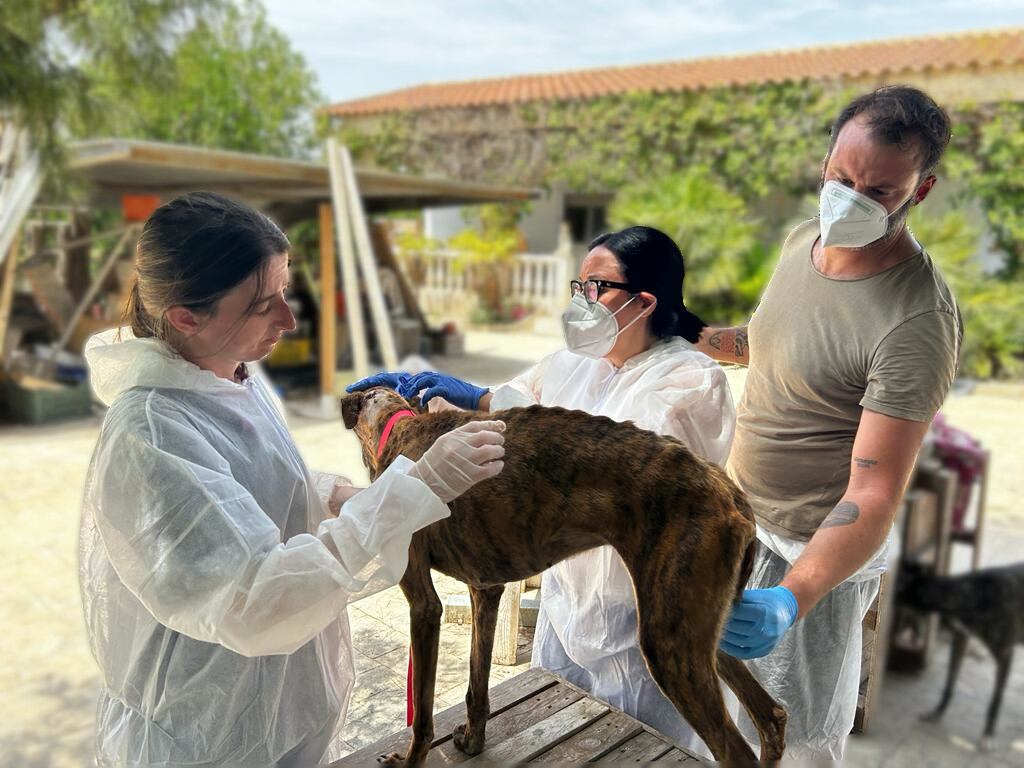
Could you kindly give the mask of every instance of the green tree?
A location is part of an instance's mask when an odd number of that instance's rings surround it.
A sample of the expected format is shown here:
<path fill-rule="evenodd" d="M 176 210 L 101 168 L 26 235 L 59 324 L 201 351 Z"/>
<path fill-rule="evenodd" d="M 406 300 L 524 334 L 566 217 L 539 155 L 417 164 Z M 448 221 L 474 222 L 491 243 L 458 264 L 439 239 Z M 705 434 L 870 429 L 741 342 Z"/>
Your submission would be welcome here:
<path fill-rule="evenodd" d="M 174 49 L 170 62 L 170 84 L 141 82 L 125 91 L 113 72 L 97 71 L 97 82 L 110 87 L 109 101 L 120 107 L 111 113 L 108 129 L 119 135 L 282 156 L 309 156 L 317 144 L 312 115 L 323 99 L 316 86 L 315 75 L 281 32 L 268 23 L 264 9 L 256 0 L 245 0 L 237 5 L 230 5 L 214 19 L 200 18 Z"/>
<path fill-rule="evenodd" d="M 654 180 L 634 182 L 620 190 L 609 212 L 612 225 L 617 228 L 640 224 L 656 227 L 670 236 L 679 246 L 684 256 L 686 268 L 685 290 L 687 303 L 697 312 L 720 322 L 741 320 L 759 296 L 769 275 L 759 238 L 763 223 L 750 214 L 742 198 L 719 183 L 707 167 L 694 167 L 680 173 L 673 173 Z"/>
<path fill-rule="evenodd" d="M 501 204 L 488 204 L 464 209 L 464 217 L 470 226 L 448 239 L 448 247 L 458 255 L 452 266 L 458 271 L 470 269 L 484 319 L 491 321 L 508 319 L 509 307 L 506 300 L 509 292 L 509 272 L 507 268 L 521 249 L 522 239 L 517 227 L 521 212 L 520 206 Z"/>
<path fill-rule="evenodd" d="M 930 215 L 915 207 L 910 220 L 911 229 L 939 266 L 954 293 L 964 321 L 965 333 L 960 363 L 960 373 L 975 377 L 1006 378 L 1024 373 L 1024 325 L 1020 322 L 1024 315 L 1024 280 L 1016 279 L 1011 280 L 986 272 L 978 257 L 981 229 L 972 223 L 961 210 L 952 210 L 940 216 Z"/>
<path fill-rule="evenodd" d="M 969 196 L 978 200 L 984 210 L 990 230 L 1007 257 L 1003 273 L 1010 280 L 1024 277 L 1024 171 L 1020 168 L 1024 155 L 1024 104 L 1017 102 L 1005 102 L 957 112 L 953 117 L 956 126 L 954 142 L 946 165 L 967 188 Z"/>
<path fill-rule="evenodd" d="M 0 109 L 28 128 L 50 168 L 58 167 L 66 128 L 85 134 L 106 119 L 102 101 L 96 98 L 94 72 L 107 72 L 108 88 L 119 90 L 140 82 L 166 83 L 171 52 L 193 18 L 214 15 L 223 7 L 223 0 L 32 0 L 25 2 L 5 0 L 0 18 Z"/>

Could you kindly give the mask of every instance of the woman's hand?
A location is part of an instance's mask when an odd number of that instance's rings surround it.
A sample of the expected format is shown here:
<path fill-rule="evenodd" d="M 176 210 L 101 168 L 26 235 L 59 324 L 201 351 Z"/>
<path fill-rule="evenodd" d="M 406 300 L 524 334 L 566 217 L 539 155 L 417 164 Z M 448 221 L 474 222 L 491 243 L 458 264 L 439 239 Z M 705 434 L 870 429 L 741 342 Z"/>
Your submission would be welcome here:
<path fill-rule="evenodd" d="M 347 481 L 344 483 L 339 483 L 335 484 L 328 502 L 328 508 L 332 516 L 337 517 L 340 513 L 342 506 L 351 498 L 364 489 L 364 488 L 351 485 Z"/>
<path fill-rule="evenodd" d="M 425 389 L 421 399 L 421 404 L 426 407 L 432 398 L 439 396 L 457 407 L 469 410 L 479 409 L 482 396 L 489 394 L 487 389 L 445 374 L 434 372 L 423 372 L 407 378 L 399 383 L 397 391 L 403 397 L 409 400 Z"/>
<path fill-rule="evenodd" d="M 397 391 L 401 384 L 410 378 L 410 374 L 403 372 L 384 372 L 364 378 L 353 383 L 346 387 L 346 392 L 352 393 L 375 387 L 385 387 Z"/>
<path fill-rule="evenodd" d="M 505 423 L 501 421 L 473 421 L 440 436 L 415 465 L 409 474 L 421 480 L 445 503 L 452 501 L 478 482 L 495 476 L 503 470 L 504 438 Z"/>

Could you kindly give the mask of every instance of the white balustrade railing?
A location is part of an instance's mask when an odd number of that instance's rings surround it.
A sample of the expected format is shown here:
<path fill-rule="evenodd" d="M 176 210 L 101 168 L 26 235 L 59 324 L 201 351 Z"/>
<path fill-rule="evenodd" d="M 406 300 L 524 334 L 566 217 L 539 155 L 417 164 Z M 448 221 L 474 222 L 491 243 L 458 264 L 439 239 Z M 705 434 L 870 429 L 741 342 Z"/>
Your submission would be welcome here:
<path fill-rule="evenodd" d="M 456 266 L 461 258 L 458 253 L 448 250 L 399 253 L 422 310 L 429 315 L 465 316 L 478 306 L 477 277 L 476 270 L 485 269 L 471 265 Z M 568 259 L 559 254 L 531 254 L 523 253 L 498 268 L 505 271 L 502 281 L 508 298 L 528 310 L 542 313 L 559 312 L 565 307 L 569 293 Z"/>

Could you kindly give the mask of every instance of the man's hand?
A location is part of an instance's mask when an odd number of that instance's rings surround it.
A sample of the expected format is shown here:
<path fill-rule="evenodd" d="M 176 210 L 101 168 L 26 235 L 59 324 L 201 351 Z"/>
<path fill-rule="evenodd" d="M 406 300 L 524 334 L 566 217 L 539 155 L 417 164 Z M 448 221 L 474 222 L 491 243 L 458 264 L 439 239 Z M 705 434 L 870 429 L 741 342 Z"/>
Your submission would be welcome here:
<path fill-rule="evenodd" d="M 797 618 L 798 610 L 797 600 L 790 590 L 780 585 L 769 589 L 745 589 L 741 601 L 734 606 L 725 627 L 719 648 L 734 657 L 746 660 L 762 657 L 770 653 Z"/>

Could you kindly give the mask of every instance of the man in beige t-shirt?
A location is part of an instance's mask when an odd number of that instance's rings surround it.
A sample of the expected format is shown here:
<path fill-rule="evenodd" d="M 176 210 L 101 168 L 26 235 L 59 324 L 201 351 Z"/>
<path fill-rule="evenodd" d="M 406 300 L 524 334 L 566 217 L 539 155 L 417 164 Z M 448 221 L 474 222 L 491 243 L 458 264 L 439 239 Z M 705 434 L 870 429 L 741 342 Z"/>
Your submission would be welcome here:
<path fill-rule="evenodd" d="M 840 760 L 854 720 L 860 676 L 861 621 L 876 594 L 893 520 L 926 430 L 952 384 L 958 359 L 963 327 L 954 297 L 931 259 L 905 225 L 910 207 L 924 201 L 936 181 L 933 171 L 950 137 L 949 117 L 925 94 L 913 88 L 890 87 L 856 98 L 837 117 L 823 170 L 820 217 L 797 227 L 785 241 L 777 268 L 748 327 L 706 330 L 698 347 L 718 360 L 750 365 L 728 468 L 755 508 L 760 545 L 752 579 L 726 626 L 721 648 L 750 662 L 755 674 L 789 712 L 787 757 Z"/>

